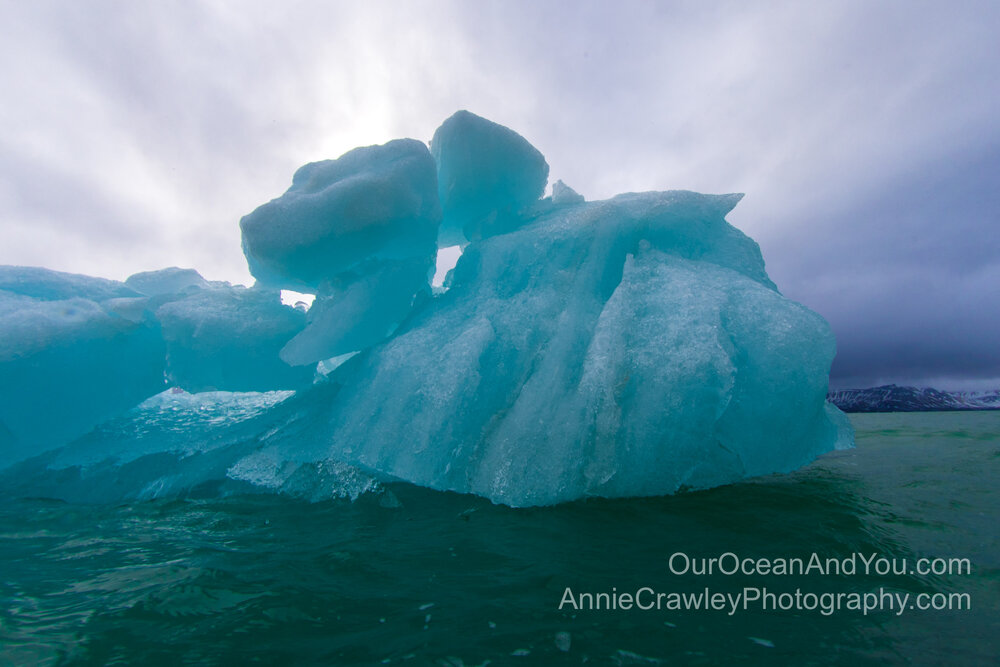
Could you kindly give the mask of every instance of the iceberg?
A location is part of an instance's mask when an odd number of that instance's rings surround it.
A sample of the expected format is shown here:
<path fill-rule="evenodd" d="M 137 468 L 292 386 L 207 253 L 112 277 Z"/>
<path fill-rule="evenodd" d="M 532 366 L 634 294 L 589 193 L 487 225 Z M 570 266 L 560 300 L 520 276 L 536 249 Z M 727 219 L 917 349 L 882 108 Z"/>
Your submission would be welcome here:
<path fill-rule="evenodd" d="M 101 303 L 84 301 L 87 325 L 65 335 L 74 343 L 108 317 L 125 331 L 157 331 L 166 347 L 166 374 L 185 389 L 271 392 L 251 395 L 208 393 L 149 401 L 68 445 L 10 469 L 0 486 L 42 488 L 56 494 L 101 498 L 152 497 L 219 490 L 266 490 L 312 498 L 357 494 L 397 479 L 435 489 L 469 493 L 518 508 L 587 498 L 673 494 L 796 469 L 828 451 L 854 445 L 847 417 L 825 400 L 835 339 L 824 318 L 782 295 L 768 276 L 758 244 L 725 220 L 742 195 L 679 191 L 628 193 L 603 201 L 587 201 L 559 180 L 542 200 L 549 168 L 541 154 L 517 133 L 467 112 L 458 112 L 435 131 L 430 148 L 410 138 L 351 151 L 338 159 L 306 165 L 296 173 L 290 190 L 242 219 L 243 249 L 258 284 L 252 289 L 199 282 L 200 276 L 177 269 L 141 274 Z M 465 246 L 443 289 L 432 292 L 428 283 L 438 243 Z M 308 290 L 317 296 L 308 314 L 280 305 L 277 288 Z M 0 444 L 21 436 L 22 429 L 5 413 L 0 415 Z M 41 297 L 10 293 L 9 308 L 43 309 Z M 64 296 L 50 276 L 32 294 Z M 13 320 L 0 312 L 0 326 L 16 328 Z M 43 371 L 57 378 L 58 363 Z"/>

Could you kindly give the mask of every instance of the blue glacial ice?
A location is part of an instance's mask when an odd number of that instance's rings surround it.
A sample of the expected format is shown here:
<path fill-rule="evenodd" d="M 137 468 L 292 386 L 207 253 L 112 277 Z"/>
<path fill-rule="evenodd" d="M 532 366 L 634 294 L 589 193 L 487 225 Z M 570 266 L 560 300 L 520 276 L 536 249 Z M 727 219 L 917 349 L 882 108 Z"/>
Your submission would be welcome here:
<path fill-rule="evenodd" d="M 458 112 L 434 134 L 430 152 L 422 142 L 403 139 L 300 168 L 289 191 L 242 219 L 243 248 L 259 285 L 251 289 L 199 283 L 197 274 L 168 271 L 137 278 L 93 307 L 135 327 L 157 330 L 167 348 L 167 377 L 190 390 L 298 390 L 293 393 L 159 395 L 64 447 L 12 468 L 0 485 L 36 486 L 56 495 L 113 499 L 256 489 L 316 498 L 360 493 L 390 479 L 476 495 L 513 506 L 545 505 L 592 496 L 615 497 L 670 494 L 798 468 L 825 452 L 854 444 L 847 418 L 824 400 L 836 341 L 823 317 L 782 296 L 768 277 L 758 244 L 724 220 L 742 195 L 707 195 L 684 191 L 632 193 L 589 203 L 559 180 L 542 200 L 549 169 L 542 155 L 518 134 L 467 112 Z M 442 291 L 428 289 L 436 242 L 466 246 Z M 279 305 L 276 288 L 309 290 L 318 296 L 307 315 Z M 20 435 L 3 415 L 0 444 Z M 317 361 L 321 374 L 309 385 Z"/>

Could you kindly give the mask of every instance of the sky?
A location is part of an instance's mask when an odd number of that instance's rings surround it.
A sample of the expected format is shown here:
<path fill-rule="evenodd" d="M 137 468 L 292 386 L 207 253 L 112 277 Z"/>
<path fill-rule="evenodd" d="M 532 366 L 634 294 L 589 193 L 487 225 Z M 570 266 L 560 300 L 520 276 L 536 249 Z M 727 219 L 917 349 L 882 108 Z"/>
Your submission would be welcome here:
<path fill-rule="evenodd" d="M 442 120 L 462 108 L 515 129 L 542 151 L 550 164 L 550 180 L 561 179 L 590 200 L 627 191 L 683 189 L 747 195 L 727 219 L 759 242 L 770 274 L 782 293 L 813 308 L 831 323 L 839 344 L 830 386 L 861 387 L 891 382 L 957 389 L 1000 388 L 1000 10 L 995 0 L 683 2 L 421 1 L 396 2 L 35 0 L 0 0 L 0 264 L 32 265 L 117 279 L 164 266 L 195 267 L 208 279 L 252 282 L 240 248 L 239 218 L 286 190 L 297 166 L 402 136 L 428 140 Z"/>

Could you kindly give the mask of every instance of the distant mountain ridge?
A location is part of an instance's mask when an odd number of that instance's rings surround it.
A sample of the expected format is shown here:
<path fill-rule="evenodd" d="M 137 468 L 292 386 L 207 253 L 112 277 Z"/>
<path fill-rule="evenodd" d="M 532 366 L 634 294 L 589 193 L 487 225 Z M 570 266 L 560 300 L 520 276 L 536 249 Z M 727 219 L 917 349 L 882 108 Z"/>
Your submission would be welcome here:
<path fill-rule="evenodd" d="M 835 391 L 828 394 L 828 400 L 845 412 L 897 412 L 990 410 L 1000 409 L 1000 390 L 981 392 L 950 392 L 929 388 L 902 387 L 892 384 L 872 388 Z"/>

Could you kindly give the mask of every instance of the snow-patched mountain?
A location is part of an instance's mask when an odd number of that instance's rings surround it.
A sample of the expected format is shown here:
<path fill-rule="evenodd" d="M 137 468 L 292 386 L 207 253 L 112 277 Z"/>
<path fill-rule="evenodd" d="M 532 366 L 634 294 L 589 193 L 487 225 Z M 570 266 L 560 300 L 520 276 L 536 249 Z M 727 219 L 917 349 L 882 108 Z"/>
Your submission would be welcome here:
<path fill-rule="evenodd" d="M 1000 390 L 984 392 L 950 392 L 929 388 L 903 387 L 892 384 L 872 388 L 844 390 L 832 392 L 828 395 L 828 400 L 845 412 L 900 412 L 982 410 L 1000 409 Z"/>

